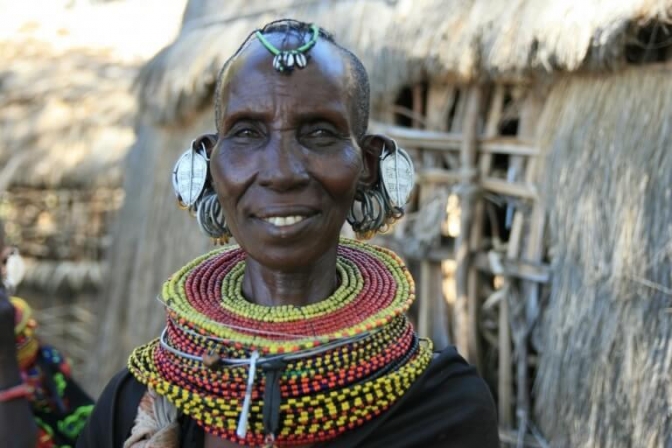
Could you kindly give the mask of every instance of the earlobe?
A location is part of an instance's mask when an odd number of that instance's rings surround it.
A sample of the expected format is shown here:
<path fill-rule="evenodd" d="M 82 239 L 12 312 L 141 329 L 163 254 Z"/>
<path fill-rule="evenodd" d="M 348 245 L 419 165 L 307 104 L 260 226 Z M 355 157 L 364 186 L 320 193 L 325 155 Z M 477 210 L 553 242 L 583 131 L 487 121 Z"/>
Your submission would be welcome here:
<path fill-rule="evenodd" d="M 379 174 L 380 158 L 383 148 L 386 143 L 386 137 L 379 135 L 365 135 L 361 141 L 360 145 L 362 153 L 363 163 L 363 170 L 359 183 L 367 187 L 371 187 L 377 183 L 379 179 Z"/>
<path fill-rule="evenodd" d="M 368 239 L 378 232 L 385 232 L 392 224 L 404 215 L 404 207 L 410 196 L 414 182 L 414 170 L 412 161 L 409 155 L 390 138 L 382 135 L 366 135 L 360 142 L 364 167 L 357 189 L 352 207 L 348 215 L 347 220 L 359 238 Z"/>
<path fill-rule="evenodd" d="M 192 149 L 198 151 L 203 149 L 207 155 L 208 159 L 209 159 L 218 139 L 218 134 L 202 134 L 202 135 L 194 139 L 192 143 Z"/>

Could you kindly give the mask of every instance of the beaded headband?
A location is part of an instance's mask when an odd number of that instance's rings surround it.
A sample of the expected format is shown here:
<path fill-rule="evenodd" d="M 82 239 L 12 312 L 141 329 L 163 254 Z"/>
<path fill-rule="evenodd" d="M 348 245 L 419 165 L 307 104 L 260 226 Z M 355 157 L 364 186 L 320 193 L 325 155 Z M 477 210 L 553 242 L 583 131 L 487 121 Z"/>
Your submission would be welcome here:
<path fill-rule="evenodd" d="M 306 66 L 308 61 L 305 54 L 316 44 L 319 34 L 319 27 L 315 25 L 311 25 L 312 35 L 309 41 L 295 49 L 287 50 L 280 50 L 267 40 L 260 30 L 255 33 L 256 37 L 267 50 L 274 55 L 273 62 L 274 69 L 280 72 L 290 73 L 296 67 L 302 70 Z"/>

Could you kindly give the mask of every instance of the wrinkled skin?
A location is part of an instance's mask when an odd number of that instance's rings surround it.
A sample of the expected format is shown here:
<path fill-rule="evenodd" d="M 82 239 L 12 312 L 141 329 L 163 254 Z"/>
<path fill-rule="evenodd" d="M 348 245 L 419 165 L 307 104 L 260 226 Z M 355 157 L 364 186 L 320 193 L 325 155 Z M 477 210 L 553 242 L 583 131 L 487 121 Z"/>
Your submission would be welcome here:
<path fill-rule="evenodd" d="M 16 399 L 5 402 L 0 402 L 0 446 L 11 448 L 32 448 L 36 445 L 37 431 L 33 418 L 28 399 Z M 22 383 L 17 357 L 14 332 L 15 320 L 15 311 L 9 300 L 7 292 L 0 281 L 0 391 Z M 10 251 L 5 245 L 3 235 L 0 231 L 0 252 L 2 264 L 2 275 L 4 279 L 6 261 Z"/>
<path fill-rule="evenodd" d="M 336 288 L 336 254 L 340 232 L 352 203 L 358 185 L 372 183 L 375 179 L 380 148 L 372 144 L 362 145 L 353 134 L 353 111 L 350 88 L 352 76 L 341 53 L 329 43 L 319 41 L 310 52 L 311 60 L 306 68 L 286 75 L 273 70 L 271 54 L 255 39 L 232 63 L 225 74 L 225 84 L 221 92 L 222 120 L 218 125 L 219 134 L 215 144 L 208 143 L 212 180 L 232 234 L 248 255 L 242 291 L 248 300 L 267 306 L 291 304 L 301 306 L 325 299 Z M 230 442 L 207 435 L 205 446 L 209 448 L 239 446 Z M 291 224 L 278 224 L 278 218 L 299 217 L 301 221 Z M 278 47 L 282 47 L 282 36 L 272 34 L 268 39 Z M 288 38 L 287 46 L 294 48 L 299 43 Z"/>

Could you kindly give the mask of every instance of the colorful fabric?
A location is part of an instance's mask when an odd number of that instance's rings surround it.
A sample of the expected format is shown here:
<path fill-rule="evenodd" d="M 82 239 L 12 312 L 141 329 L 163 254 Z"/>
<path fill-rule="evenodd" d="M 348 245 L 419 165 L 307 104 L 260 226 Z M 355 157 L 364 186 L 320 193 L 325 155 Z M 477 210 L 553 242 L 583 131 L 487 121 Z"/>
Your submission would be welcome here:
<path fill-rule="evenodd" d="M 167 399 L 209 433 L 240 444 L 256 446 L 264 444 L 283 446 L 310 444 L 330 440 L 379 416 L 396 403 L 430 364 L 432 353 L 431 342 L 418 339 L 405 315 L 415 296 L 413 278 L 396 254 L 383 248 L 344 239 L 339 247 L 337 266 L 340 282 L 335 292 L 323 301 L 302 307 L 290 306 L 265 307 L 248 302 L 241 294 L 246 255 L 239 247 L 231 246 L 219 249 L 197 259 L 175 274 L 164 286 L 161 297 L 167 309 L 167 324 L 162 337 L 135 350 L 129 360 L 129 369 L 138 381 Z"/>
<path fill-rule="evenodd" d="M 35 335 L 36 324 L 32 317 L 32 311 L 25 301 L 12 296 L 11 301 L 16 310 L 16 321 L 15 330 L 19 363 L 23 380 L 33 391 L 30 401 L 38 428 L 38 448 L 66 448 L 73 447 L 77 438 L 93 408 L 93 400 L 72 380 L 70 364 L 60 352 L 51 346 L 41 345 Z"/>

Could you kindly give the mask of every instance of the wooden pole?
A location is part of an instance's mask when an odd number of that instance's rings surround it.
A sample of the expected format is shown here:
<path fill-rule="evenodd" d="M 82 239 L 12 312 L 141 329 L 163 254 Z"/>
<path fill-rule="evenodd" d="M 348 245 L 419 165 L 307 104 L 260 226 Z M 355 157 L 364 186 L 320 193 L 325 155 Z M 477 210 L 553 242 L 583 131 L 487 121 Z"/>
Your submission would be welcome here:
<path fill-rule="evenodd" d="M 503 86 L 496 85 L 486 121 L 484 138 L 492 138 L 497 136 L 503 108 L 504 90 Z M 472 254 L 481 249 L 485 216 L 485 205 L 483 200 L 479 195 L 475 197 L 473 226 L 469 230 L 470 236 L 469 247 Z M 479 342 L 478 321 L 478 308 L 480 304 L 476 303 L 470 309 L 469 320 L 473 323 L 470 327 L 470 350 L 474 351 L 475 364 L 479 372 L 483 373 L 481 350 Z M 468 297 L 478 300 L 480 293 L 479 282 L 480 276 L 478 268 L 471 263 L 468 270 L 467 289 Z M 482 153 L 479 158 L 479 177 L 485 177 L 489 175 L 491 168 L 493 156 L 489 153 Z"/>
<path fill-rule="evenodd" d="M 499 330 L 499 375 L 498 379 L 499 401 L 499 412 L 500 424 L 505 428 L 511 428 L 513 424 L 512 407 L 513 398 L 512 381 L 512 355 L 511 348 L 510 309 L 508 299 L 506 296 L 501 302 L 500 307 Z M 524 221 L 522 213 L 517 211 L 514 216 L 506 254 L 507 258 L 511 259 L 515 259 L 519 256 Z M 507 276 L 505 288 L 511 289 L 512 279 Z"/>
<path fill-rule="evenodd" d="M 522 327 L 515 339 L 517 356 L 516 383 L 517 392 L 516 405 L 519 423 L 518 431 L 520 436 L 525 433 L 530 413 L 530 404 L 528 378 L 528 348 L 529 332 L 538 315 L 539 286 L 536 282 L 524 281 L 522 287 L 522 308 L 518 319 Z M 532 212 L 529 218 L 527 239 L 523 255 L 528 262 L 540 262 L 543 250 L 543 232 L 545 225 L 545 214 L 541 198 L 536 198 L 533 203 Z M 524 138 L 534 138 L 536 131 L 536 126 L 543 104 L 542 99 L 531 90 L 522 107 L 518 135 Z M 530 157 L 527 161 L 524 179 L 527 184 L 532 184 L 535 180 L 537 161 L 536 157 Z"/>
<path fill-rule="evenodd" d="M 449 331 L 449 315 L 448 305 L 444 297 L 442 287 L 443 275 L 440 262 L 424 259 L 421 264 L 421 289 L 422 298 L 419 307 L 419 331 L 421 336 L 431 337 L 437 349 L 445 348 L 450 342 Z M 438 131 L 446 131 L 448 115 L 454 94 L 454 87 L 445 83 L 431 82 L 428 88 L 427 95 L 426 122 L 431 129 Z M 436 190 L 447 186 L 424 183 L 422 189 L 421 205 L 432 200 Z M 423 166 L 441 168 L 442 159 L 440 154 L 423 152 Z M 414 110 L 416 101 L 421 101 L 422 97 L 414 93 Z M 413 92 L 423 92 L 418 86 Z"/>
<path fill-rule="evenodd" d="M 419 84 L 415 84 L 412 89 L 412 99 L 413 103 L 412 112 L 413 110 L 412 127 L 415 128 L 420 129 L 424 127 L 422 121 L 415 118 L 424 116 L 424 98 L 423 86 Z"/>
<path fill-rule="evenodd" d="M 477 362 L 476 356 L 477 352 L 471 338 L 472 332 L 470 328 L 477 324 L 473 320 L 475 316 L 476 299 L 468 295 L 468 277 L 470 258 L 470 237 L 469 230 L 472 226 L 475 194 L 475 187 L 474 180 L 476 172 L 477 144 L 479 118 L 482 100 L 482 88 L 479 84 L 469 87 L 463 129 L 463 138 L 460 156 L 462 179 L 460 184 L 461 194 L 460 206 L 461 210 L 461 230 L 456 243 L 456 288 L 457 292 L 454 311 L 455 335 L 455 343 L 460 353 L 473 363 Z"/>

